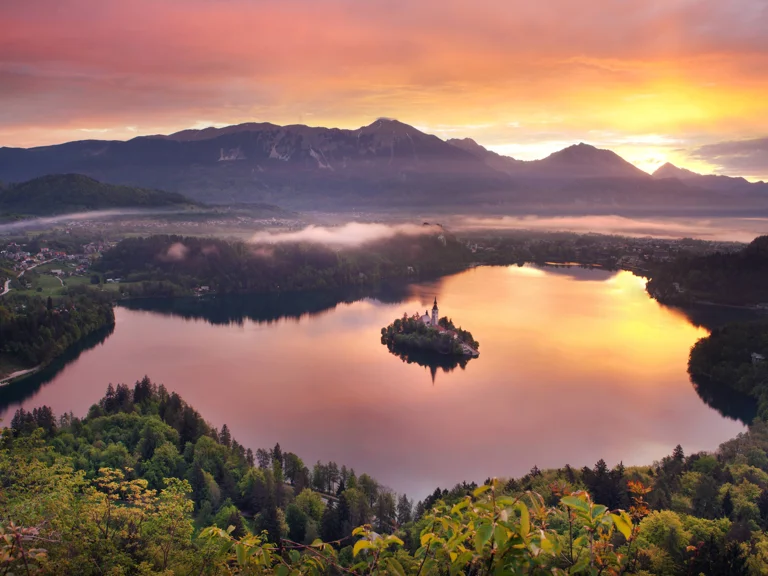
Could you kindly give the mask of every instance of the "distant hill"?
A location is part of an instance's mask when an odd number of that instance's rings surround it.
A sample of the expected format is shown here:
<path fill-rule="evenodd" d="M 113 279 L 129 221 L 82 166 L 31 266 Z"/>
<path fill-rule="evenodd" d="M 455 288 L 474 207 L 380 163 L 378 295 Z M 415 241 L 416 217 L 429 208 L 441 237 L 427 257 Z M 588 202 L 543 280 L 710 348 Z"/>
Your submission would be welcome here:
<path fill-rule="evenodd" d="M 135 138 L 126 142 L 88 140 L 30 149 L 0 148 L 0 180 L 19 181 L 57 173 L 81 173 L 104 182 L 179 192 L 199 201 L 218 204 L 265 203 L 298 210 L 401 210 L 438 212 L 479 212 L 608 211 L 615 213 L 641 210 L 658 212 L 768 210 L 768 196 L 753 195 L 747 188 L 741 202 L 719 187 L 712 189 L 684 178 L 653 178 L 612 152 L 584 144 L 573 145 L 538 161 L 521 161 L 491 152 L 470 139 L 444 141 L 397 120 L 382 118 L 356 130 L 262 123 L 253 123 Z"/>
<path fill-rule="evenodd" d="M 658 179 L 663 179 L 674 178 L 686 183 L 694 185 L 698 187 L 721 192 L 734 192 L 768 194 L 768 183 L 762 182 L 750 182 L 744 178 L 719 175 L 702 175 L 689 170 L 677 167 L 670 163 L 666 163 L 653 172 L 653 178 Z"/>
<path fill-rule="evenodd" d="M 119 208 L 132 208 L 167 207 L 188 205 L 192 202 L 180 194 L 125 186 L 101 183 L 89 177 L 77 174 L 43 176 L 26 182 L 0 187 L 0 212 L 36 215 L 47 215 Z"/>

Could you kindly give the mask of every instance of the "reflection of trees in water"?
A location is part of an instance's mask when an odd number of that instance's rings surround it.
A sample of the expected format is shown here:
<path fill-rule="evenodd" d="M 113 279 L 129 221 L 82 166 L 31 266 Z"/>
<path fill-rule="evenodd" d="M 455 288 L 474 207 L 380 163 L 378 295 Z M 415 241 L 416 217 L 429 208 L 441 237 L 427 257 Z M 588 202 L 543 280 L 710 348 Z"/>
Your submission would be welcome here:
<path fill-rule="evenodd" d="M 389 352 L 409 364 L 417 364 L 428 369 L 430 372 L 433 384 L 439 368 L 445 373 L 449 373 L 459 367 L 463 370 L 472 358 L 468 356 L 464 356 L 444 355 L 434 351 L 414 349 L 401 347 L 394 345 L 387 345 Z"/>
<path fill-rule="evenodd" d="M 286 318 L 298 319 L 305 315 L 316 315 L 333 309 L 341 303 L 349 303 L 368 298 L 373 298 L 385 303 L 399 303 L 412 297 L 412 287 L 405 283 L 388 283 L 373 287 L 355 287 L 337 290 L 233 295 L 215 295 L 196 298 L 152 299 L 144 299 L 121 302 L 120 305 L 133 310 L 147 311 L 190 319 L 201 319 L 213 324 L 242 324 L 246 319 L 260 323 L 270 323 Z"/>
<path fill-rule="evenodd" d="M 710 331 L 728 324 L 738 322 L 746 322 L 761 319 L 765 319 L 766 315 L 764 311 L 733 307 L 713 305 L 694 304 L 686 306 L 667 306 L 667 307 L 680 313 L 688 319 L 691 323 L 697 327 L 702 327 Z"/>
<path fill-rule="evenodd" d="M 67 349 L 64 353 L 53 360 L 50 364 L 40 371 L 5 386 L 0 387 L 0 410 L 12 405 L 19 404 L 31 397 L 41 388 L 56 378 L 61 371 L 74 361 L 84 352 L 104 343 L 114 330 L 114 324 L 92 333 Z"/>
<path fill-rule="evenodd" d="M 738 420 L 749 426 L 757 415 L 757 399 L 725 386 L 714 383 L 706 379 L 692 380 L 693 387 L 704 402 L 723 416 L 734 420 Z"/>

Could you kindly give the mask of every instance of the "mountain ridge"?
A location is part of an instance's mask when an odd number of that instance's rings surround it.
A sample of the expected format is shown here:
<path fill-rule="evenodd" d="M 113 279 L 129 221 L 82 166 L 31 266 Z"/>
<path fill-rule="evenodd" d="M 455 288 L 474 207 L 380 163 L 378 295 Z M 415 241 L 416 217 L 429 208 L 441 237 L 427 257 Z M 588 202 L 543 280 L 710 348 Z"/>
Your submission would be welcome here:
<path fill-rule="evenodd" d="M 281 126 L 266 122 L 184 130 L 167 135 L 140 136 L 127 141 L 85 140 L 34 148 L 0 148 L 0 180 L 21 181 L 52 173 L 80 173 L 108 183 L 181 192 L 198 201 L 221 204 L 262 202 L 300 210 L 311 209 L 400 208 L 415 209 L 440 207 L 446 210 L 463 211 L 468 207 L 486 210 L 541 210 L 556 207 L 612 209 L 647 207 L 684 209 L 702 206 L 733 207 L 734 201 L 721 196 L 733 188 L 731 180 L 699 180 L 652 177 L 611 151 L 580 142 L 539 160 L 523 161 L 492 152 L 471 139 L 445 140 L 393 119 L 381 118 L 356 130 L 295 125 Z M 749 202 L 763 202 L 748 185 L 738 187 Z"/>

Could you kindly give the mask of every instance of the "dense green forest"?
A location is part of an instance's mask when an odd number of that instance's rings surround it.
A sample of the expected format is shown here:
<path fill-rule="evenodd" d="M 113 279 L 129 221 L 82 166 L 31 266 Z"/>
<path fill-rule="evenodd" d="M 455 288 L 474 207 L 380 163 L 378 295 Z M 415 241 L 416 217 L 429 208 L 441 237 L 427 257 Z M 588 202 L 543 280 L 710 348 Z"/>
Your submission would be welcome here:
<path fill-rule="evenodd" d="M 205 286 L 218 293 L 290 291 L 333 288 L 373 284 L 385 278 L 410 278 L 454 272 L 463 269 L 472 261 L 472 255 L 467 247 L 448 235 L 440 234 L 416 236 L 400 236 L 359 247 L 336 249 L 318 244 L 292 243 L 269 245 L 256 245 L 217 239 L 160 235 L 147 238 L 128 238 L 104 254 L 96 268 L 108 278 L 118 278 L 134 284 L 125 288 L 128 296 L 170 296 L 188 294 L 196 287 Z"/>
<path fill-rule="evenodd" d="M 438 323 L 445 331 L 434 329 L 424 324 L 418 316 L 409 316 L 405 314 L 402 319 L 398 318 L 391 324 L 381 329 L 381 342 L 393 350 L 411 349 L 426 350 L 446 355 L 463 356 L 467 354 L 462 344 L 466 344 L 477 350 L 479 345 L 470 332 L 455 327 L 452 321 L 446 317 L 441 318 Z M 454 338 L 454 332 L 458 338 Z"/>
<path fill-rule="evenodd" d="M 0 376 L 19 370 L 45 364 L 62 353 L 65 349 L 87 335 L 106 326 L 114 324 L 114 313 L 109 299 L 95 292 L 79 290 L 57 300 L 17 295 L 12 292 L 0 299 Z"/>
<path fill-rule="evenodd" d="M 710 336 L 701 339 L 692 347 L 689 358 L 688 371 L 694 381 L 712 385 L 746 395 L 754 399 L 760 417 L 768 419 L 768 350 L 768 321 L 757 321 L 732 324 L 713 330 Z"/>
<path fill-rule="evenodd" d="M 306 466 L 300 457 L 279 447 L 252 451 L 236 441 L 225 424 L 217 431 L 176 394 L 144 378 L 133 386 L 109 386 L 106 394 L 82 419 L 66 413 L 57 418 L 48 407 L 18 411 L 0 438 L 0 572 L 7 574 L 412 574 L 705 574 L 764 575 L 768 561 L 768 425 L 760 421 L 712 454 L 685 455 L 681 447 L 651 466 L 609 468 L 602 459 L 593 467 L 540 470 L 535 466 L 523 477 L 439 489 L 414 506 L 409 498 L 386 489 L 369 476 L 333 463 Z"/>
<path fill-rule="evenodd" d="M 700 301 L 733 305 L 752 305 L 768 303 L 768 236 L 762 236 L 755 239 L 741 251 L 734 253 L 716 253 L 698 256 L 683 254 L 671 262 L 655 266 L 647 286 L 649 293 L 662 303 L 683 304 Z"/>
<path fill-rule="evenodd" d="M 35 215 L 50 215 L 92 210 L 100 210 L 116 208 L 141 208 L 191 205 L 192 201 L 177 193 L 102 183 L 89 177 L 78 174 L 46 175 L 23 183 L 0 186 L 0 212 Z"/>

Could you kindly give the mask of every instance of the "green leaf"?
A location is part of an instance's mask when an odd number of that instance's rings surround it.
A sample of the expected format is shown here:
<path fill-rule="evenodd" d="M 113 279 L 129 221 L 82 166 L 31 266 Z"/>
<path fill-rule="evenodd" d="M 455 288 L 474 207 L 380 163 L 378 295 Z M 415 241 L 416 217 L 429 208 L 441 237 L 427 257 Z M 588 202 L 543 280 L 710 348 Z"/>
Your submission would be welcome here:
<path fill-rule="evenodd" d="M 289 555 L 290 559 L 293 563 L 297 563 L 299 562 L 301 558 L 300 554 L 297 550 L 293 549 L 294 550 L 290 550 Z"/>
<path fill-rule="evenodd" d="M 314 540 L 311 545 L 313 547 L 322 547 L 324 543 L 321 538 L 318 538 Z"/>
<path fill-rule="evenodd" d="M 508 539 L 508 533 L 506 529 L 502 526 L 497 524 L 494 528 L 494 540 L 496 544 L 499 548 L 503 547 L 506 543 Z"/>
<path fill-rule="evenodd" d="M 436 537 L 434 533 L 426 533 L 421 536 L 420 541 L 421 546 L 425 546 L 430 542 Z"/>
<path fill-rule="evenodd" d="M 620 514 L 611 514 L 611 517 L 616 528 L 625 538 L 625 539 L 629 540 L 631 536 L 632 532 L 632 523 L 629 517 L 626 512 L 622 511 L 621 510 Z"/>
<path fill-rule="evenodd" d="M 493 530 L 492 525 L 488 524 L 483 524 L 478 527 L 475 537 L 475 547 L 478 553 L 482 553 L 482 550 L 491 537 Z"/>
<path fill-rule="evenodd" d="M 530 516 L 529 511 L 526 505 L 519 501 L 516 507 L 520 513 L 520 533 L 523 538 L 527 538 L 529 534 L 530 530 Z"/>
<path fill-rule="evenodd" d="M 405 545 L 404 544 L 404 543 L 401 539 L 396 536 L 392 535 L 390 535 L 385 538 L 385 542 L 388 544 L 395 544 L 401 546 Z"/>
<path fill-rule="evenodd" d="M 476 498 L 491 489 L 491 485 L 484 485 L 477 487 L 473 492 L 473 496 Z"/>
<path fill-rule="evenodd" d="M 406 576 L 405 570 L 399 562 L 394 558 L 387 558 L 387 563 L 389 567 L 392 572 L 399 576 Z"/>
<path fill-rule="evenodd" d="M 469 501 L 465 499 L 458 503 L 454 505 L 451 509 L 451 514 L 456 514 L 469 505 Z"/>
<path fill-rule="evenodd" d="M 353 557 L 357 556 L 361 550 L 365 549 L 374 548 L 374 544 L 367 540 L 361 539 L 356 542 L 353 549 Z"/>
<path fill-rule="evenodd" d="M 238 543 L 235 547 L 237 560 L 239 565 L 244 566 L 246 561 L 246 551 L 245 547 L 242 543 Z"/>
<path fill-rule="evenodd" d="M 561 499 L 561 503 L 571 508 L 577 509 L 577 510 L 588 513 L 589 511 L 589 503 L 584 499 L 575 496 L 569 495 L 570 496 L 565 496 Z"/>
<path fill-rule="evenodd" d="M 276 576 L 288 576 L 289 572 L 290 572 L 288 567 L 282 564 L 280 564 L 275 568 Z"/>

